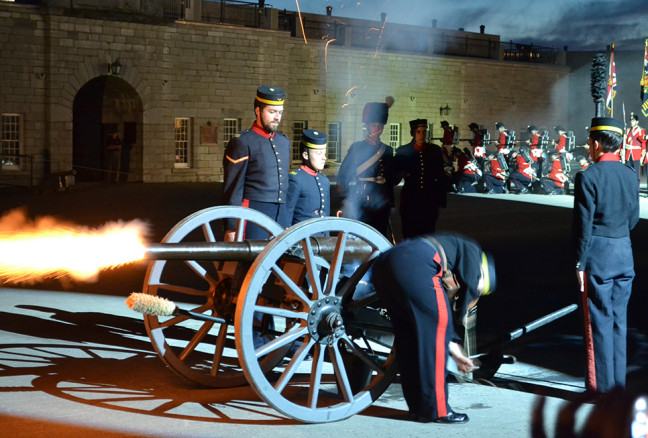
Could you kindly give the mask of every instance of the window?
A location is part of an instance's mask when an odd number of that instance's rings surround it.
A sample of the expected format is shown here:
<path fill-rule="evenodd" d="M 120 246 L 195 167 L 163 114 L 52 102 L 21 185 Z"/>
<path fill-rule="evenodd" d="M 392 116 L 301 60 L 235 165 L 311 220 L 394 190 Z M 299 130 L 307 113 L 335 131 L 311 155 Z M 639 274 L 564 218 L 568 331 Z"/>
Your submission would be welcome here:
<path fill-rule="evenodd" d="M 224 127 L 223 137 L 224 145 L 226 147 L 230 140 L 237 135 L 240 131 L 240 120 L 235 118 L 225 118 L 223 123 Z"/>
<path fill-rule="evenodd" d="M 328 124 L 328 130 L 327 159 L 331 161 L 337 162 L 341 162 L 341 122 L 333 122 Z"/>
<path fill-rule="evenodd" d="M 293 123 L 291 156 L 293 161 L 297 161 L 301 162 L 301 157 L 299 152 L 299 148 L 302 138 L 303 133 L 308 127 L 308 121 L 295 121 Z"/>
<path fill-rule="evenodd" d="M 434 127 L 434 125 L 432 124 L 428 124 L 427 127 L 427 137 L 426 142 L 429 143 L 434 143 L 433 133 Z"/>
<path fill-rule="evenodd" d="M 190 118 L 175 118 L 175 158 L 174 167 L 179 168 L 186 168 L 190 167 L 190 147 L 191 143 L 190 128 Z"/>
<path fill-rule="evenodd" d="M 401 142 L 400 137 L 401 139 L 401 125 L 398 123 L 390 123 L 389 126 L 389 140 L 388 145 L 395 149 L 399 147 Z"/>
<path fill-rule="evenodd" d="M 20 114 L 9 114 L 2 114 L 1 125 L 1 142 L 0 157 L 3 169 L 19 169 L 20 163 L 20 157 L 22 137 L 22 118 Z"/>

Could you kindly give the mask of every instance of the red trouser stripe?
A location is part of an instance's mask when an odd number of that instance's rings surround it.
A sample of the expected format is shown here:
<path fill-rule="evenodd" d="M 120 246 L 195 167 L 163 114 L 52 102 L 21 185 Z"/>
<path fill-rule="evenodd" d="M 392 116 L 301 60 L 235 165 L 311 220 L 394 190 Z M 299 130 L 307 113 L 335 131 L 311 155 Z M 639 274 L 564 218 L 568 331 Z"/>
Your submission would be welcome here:
<path fill-rule="evenodd" d="M 448 322 L 448 314 L 445 299 L 445 292 L 440 282 L 440 278 L 444 272 L 440 271 L 433 279 L 433 283 L 435 291 L 438 311 L 438 320 L 436 332 L 436 346 L 435 369 L 435 386 L 438 417 L 448 416 L 447 409 L 445 385 L 446 351 L 447 347 L 446 342 L 446 333 Z M 433 257 L 437 263 L 441 264 L 441 260 L 438 253 Z"/>
<path fill-rule="evenodd" d="M 586 276 L 585 278 L 584 291 L 582 294 L 582 299 L 584 319 L 584 331 L 586 354 L 587 369 L 586 376 L 586 388 L 596 391 L 597 386 L 596 377 L 596 369 L 591 319 L 588 300 L 588 290 Z"/>

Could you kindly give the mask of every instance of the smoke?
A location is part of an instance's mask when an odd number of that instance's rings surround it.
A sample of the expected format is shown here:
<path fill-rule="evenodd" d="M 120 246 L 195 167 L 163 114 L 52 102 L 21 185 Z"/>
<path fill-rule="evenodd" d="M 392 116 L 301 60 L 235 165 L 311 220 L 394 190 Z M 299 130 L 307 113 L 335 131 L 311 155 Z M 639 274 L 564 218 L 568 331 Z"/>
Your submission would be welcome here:
<path fill-rule="evenodd" d="M 97 228 L 76 225 L 48 216 L 30 219 L 25 209 L 19 208 L 11 211 L 0 218 L 0 282 L 33 284 L 51 278 L 64 280 L 69 279 L 86 282 L 96 282 L 100 271 L 104 269 L 114 268 L 143 258 L 145 249 L 143 241 L 150 235 L 150 227 L 146 222 L 139 220 L 109 222 Z"/>

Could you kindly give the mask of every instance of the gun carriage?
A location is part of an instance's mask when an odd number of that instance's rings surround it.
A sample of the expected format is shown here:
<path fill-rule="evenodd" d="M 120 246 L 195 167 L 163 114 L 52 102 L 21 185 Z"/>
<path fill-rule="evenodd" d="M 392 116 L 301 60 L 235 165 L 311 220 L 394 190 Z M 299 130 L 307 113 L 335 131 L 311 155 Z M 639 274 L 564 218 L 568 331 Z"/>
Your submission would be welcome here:
<path fill-rule="evenodd" d="M 396 374 L 391 323 L 374 294 L 357 298 L 354 290 L 370 269 L 376 256 L 391 246 L 388 240 L 374 229 L 360 222 L 342 218 L 323 218 L 303 222 L 285 230 L 265 215 L 243 207 L 214 207 L 197 212 L 178 223 L 159 244 L 148 246 L 147 256 L 151 261 L 147 270 L 142 294 L 156 300 L 166 299 L 178 302 L 175 312 L 164 317 L 152 310 L 143 316 L 147 332 L 158 355 L 172 370 L 187 380 L 205 386 L 223 388 L 250 384 L 260 397 L 281 413 L 300 421 L 315 423 L 342 420 L 367 408 L 386 390 Z M 252 223 L 266 230 L 272 239 L 266 241 L 244 241 L 245 223 Z M 223 221 L 228 218 L 237 218 L 236 240 L 223 243 Z"/>

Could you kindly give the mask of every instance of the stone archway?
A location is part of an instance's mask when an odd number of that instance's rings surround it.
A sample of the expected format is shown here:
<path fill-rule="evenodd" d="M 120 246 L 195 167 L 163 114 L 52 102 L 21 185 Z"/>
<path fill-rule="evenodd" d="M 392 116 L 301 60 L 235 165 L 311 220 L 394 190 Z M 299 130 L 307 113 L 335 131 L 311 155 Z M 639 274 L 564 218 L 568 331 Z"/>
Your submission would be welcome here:
<path fill-rule="evenodd" d="M 105 145 L 106 139 L 114 130 L 118 133 L 124 144 L 121 155 L 119 181 L 143 181 L 142 153 L 143 109 L 142 101 L 138 93 L 128 82 L 117 76 L 103 75 L 90 80 L 80 88 L 73 101 L 73 166 L 77 173 L 77 181 L 83 182 L 107 180 L 107 163 Z"/>

